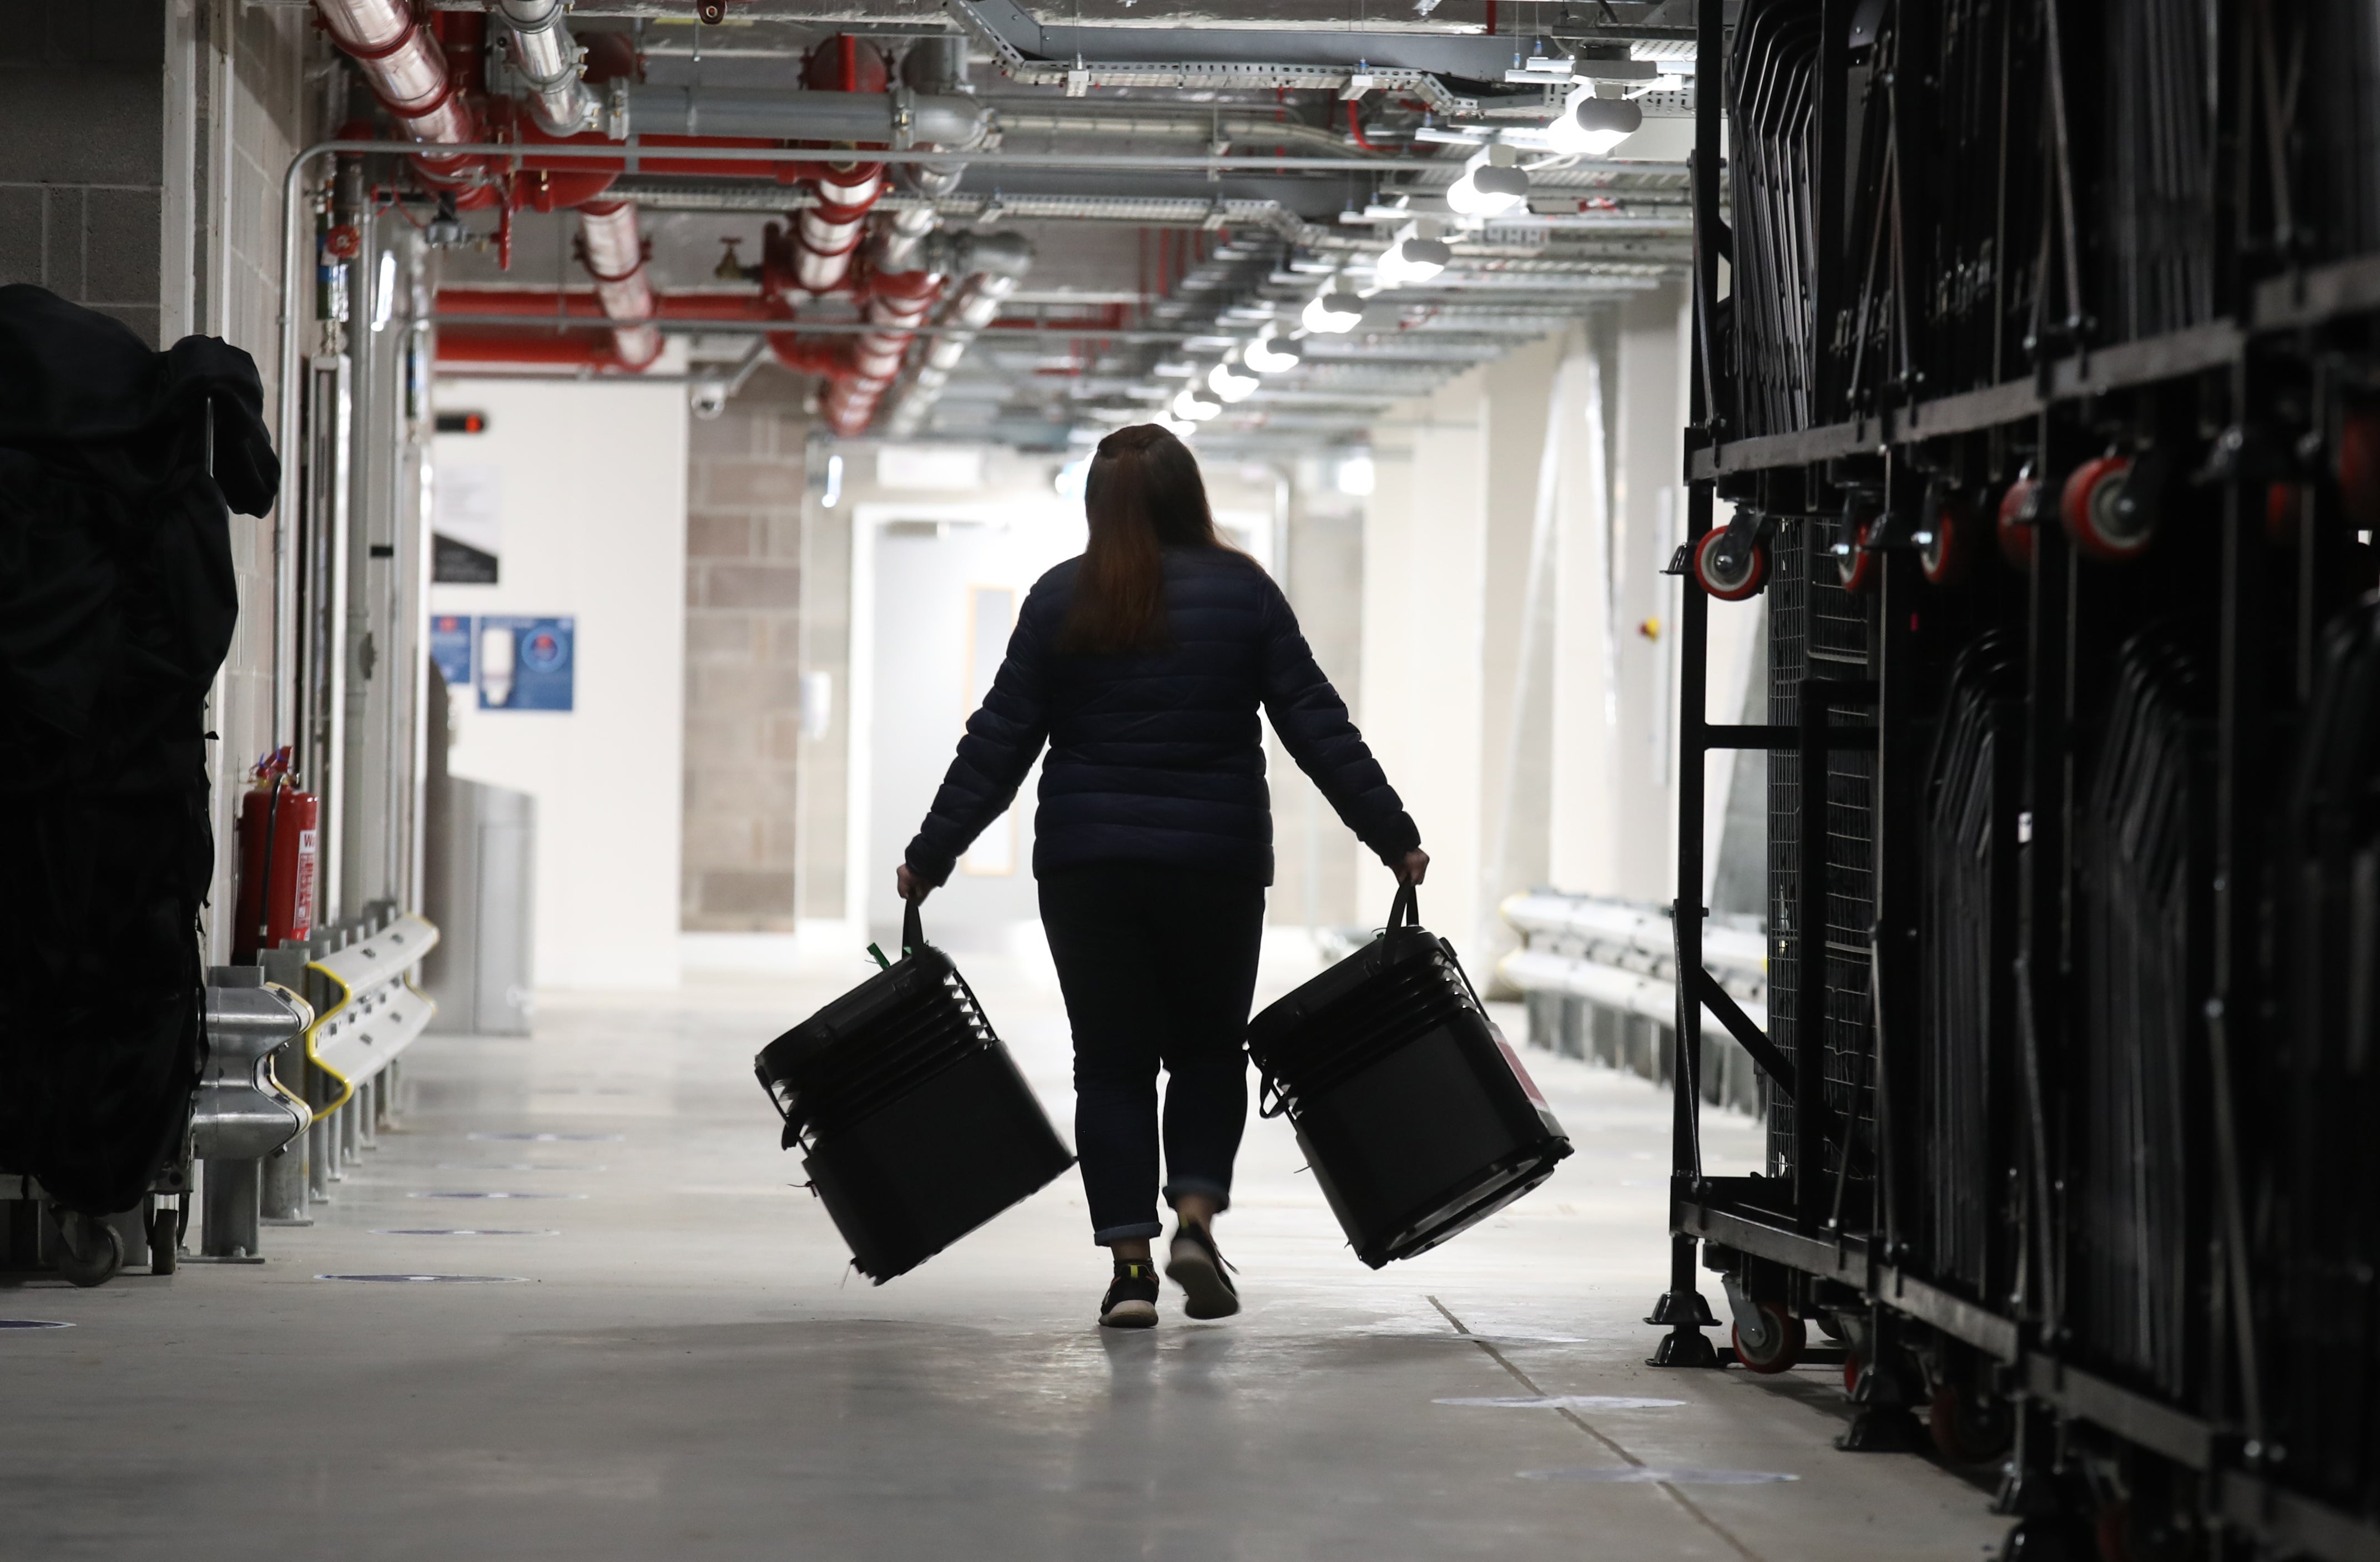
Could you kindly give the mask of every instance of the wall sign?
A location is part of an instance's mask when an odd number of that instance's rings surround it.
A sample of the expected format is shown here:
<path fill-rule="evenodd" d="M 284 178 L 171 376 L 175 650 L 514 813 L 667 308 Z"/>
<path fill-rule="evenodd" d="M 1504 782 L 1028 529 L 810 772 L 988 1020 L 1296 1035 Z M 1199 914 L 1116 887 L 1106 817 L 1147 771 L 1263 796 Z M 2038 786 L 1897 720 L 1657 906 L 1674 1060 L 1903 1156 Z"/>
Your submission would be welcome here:
<path fill-rule="evenodd" d="M 431 615 L 428 637 L 430 654 L 450 691 L 468 688 L 473 681 L 473 624 L 469 615 Z"/>
<path fill-rule="evenodd" d="M 478 618 L 476 641 L 479 665 L 479 709 L 570 711 L 575 708 L 575 616 L 483 615 Z"/>
<path fill-rule="evenodd" d="M 432 494 L 432 581 L 441 584 L 495 584 L 499 582 L 502 520 L 502 468 L 440 462 L 434 470 Z"/>

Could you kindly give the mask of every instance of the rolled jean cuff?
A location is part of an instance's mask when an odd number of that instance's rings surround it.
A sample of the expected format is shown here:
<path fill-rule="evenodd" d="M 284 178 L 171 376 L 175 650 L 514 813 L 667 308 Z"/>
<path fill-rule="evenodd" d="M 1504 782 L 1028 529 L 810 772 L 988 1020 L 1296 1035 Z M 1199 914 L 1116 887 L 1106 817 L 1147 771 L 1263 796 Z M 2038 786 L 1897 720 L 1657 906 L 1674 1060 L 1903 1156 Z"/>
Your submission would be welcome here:
<path fill-rule="evenodd" d="M 1178 1208 L 1179 1200 L 1184 1196 L 1202 1196 L 1215 1199 L 1219 1212 L 1230 1208 L 1230 1192 L 1227 1184 L 1214 1180 L 1196 1177 L 1183 1177 L 1167 1183 L 1161 1192 L 1169 1208 Z"/>
<path fill-rule="evenodd" d="M 1153 1239 L 1162 1235 L 1162 1224 L 1155 1220 L 1095 1229 L 1093 1239 L 1095 1245 L 1111 1246 L 1121 1241 Z"/>

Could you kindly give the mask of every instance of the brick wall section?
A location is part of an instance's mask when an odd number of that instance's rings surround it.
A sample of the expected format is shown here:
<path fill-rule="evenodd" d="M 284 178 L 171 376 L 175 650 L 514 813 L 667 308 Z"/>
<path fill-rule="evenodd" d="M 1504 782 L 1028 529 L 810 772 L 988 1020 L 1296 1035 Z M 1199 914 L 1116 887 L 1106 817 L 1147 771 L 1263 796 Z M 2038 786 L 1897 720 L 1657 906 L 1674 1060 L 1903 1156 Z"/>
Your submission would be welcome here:
<path fill-rule="evenodd" d="M 773 375 L 762 374 L 715 419 L 692 421 L 690 438 L 682 925 L 688 931 L 792 931 L 795 912 L 795 832 L 800 704 L 801 539 L 808 423 L 795 402 L 771 399 Z"/>

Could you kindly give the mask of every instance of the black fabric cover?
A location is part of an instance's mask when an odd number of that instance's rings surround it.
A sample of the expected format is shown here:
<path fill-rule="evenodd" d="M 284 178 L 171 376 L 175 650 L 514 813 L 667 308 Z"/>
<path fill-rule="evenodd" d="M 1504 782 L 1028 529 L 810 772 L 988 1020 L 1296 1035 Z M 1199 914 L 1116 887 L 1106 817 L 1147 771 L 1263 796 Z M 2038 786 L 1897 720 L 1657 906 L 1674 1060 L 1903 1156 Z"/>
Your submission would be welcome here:
<path fill-rule="evenodd" d="M 1200 868 L 1270 883 L 1273 870 L 1269 799 L 1257 712 L 1261 705 L 1286 748 L 1355 834 L 1389 862 L 1419 845 L 1419 833 L 1311 652 L 1280 588 L 1249 557 L 1224 548 L 1167 547 L 1163 563 L 1172 645 L 1159 651 L 1116 656 L 1067 655 L 1056 649 L 1080 559 L 1048 572 L 1029 592 L 993 687 L 975 715 L 905 861 L 914 874 L 940 885 L 978 834 L 1008 807 L 1045 741 L 1050 745 L 1039 790 L 1034 864 L 1037 876 L 1099 863 L 1146 863 Z"/>
<path fill-rule="evenodd" d="M 230 643 L 238 611 L 226 505 L 257 515 L 271 508 L 279 479 L 253 359 L 220 340 L 195 337 L 153 353 L 127 326 L 28 285 L 0 286 L 0 1169 L 33 1174 L 62 1205 L 97 1214 L 131 1207 L 178 1146 L 203 1052 L 199 914 L 212 871 L 203 701 Z M 215 478 L 203 470 L 203 406 L 215 406 Z"/>

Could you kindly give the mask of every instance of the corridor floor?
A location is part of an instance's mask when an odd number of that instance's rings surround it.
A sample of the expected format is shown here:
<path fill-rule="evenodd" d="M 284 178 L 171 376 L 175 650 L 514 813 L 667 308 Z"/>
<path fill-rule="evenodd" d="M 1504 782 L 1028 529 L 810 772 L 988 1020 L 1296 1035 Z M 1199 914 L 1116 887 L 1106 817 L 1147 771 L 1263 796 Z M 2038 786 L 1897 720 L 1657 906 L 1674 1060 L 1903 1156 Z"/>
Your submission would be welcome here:
<path fill-rule="evenodd" d="M 856 1277 L 748 1070 L 756 1047 L 864 973 L 857 963 L 798 979 L 707 980 L 665 996 L 547 996 L 535 1039 L 428 1036 L 411 1052 L 403 1122 L 341 1181 L 309 1229 L 269 1229 L 263 1265 L 190 1265 L 170 1278 L 131 1274 L 90 1292 L 42 1280 L 0 1287 L 0 1316 L 75 1326 L 0 1331 L 0 1558 L 17 1559 L 1311 1559 L 1539 1558 L 1978 1559 L 2003 1532 L 1982 1485 L 1913 1455 L 1842 1455 L 1830 1446 L 1846 1417 L 1836 1367 L 1779 1377 L 1649 1370 L 1643 1314 L 1662 1285 L 1667 1096 L 1637 1079 L 1527 1054 L 1579 1152 L 1529 1200 L 1432 1254 L 1373 1274 L 1350 1255 L 1283 1123 L 1252 1120 L 1236 1208 L 1218 1227 L 1250 1305 L 1227 1323 L 1186 1323 L 1168 1293 L 1158 1330 L 1118 1335 L 1090 1324 L 1105 1275 L 1071 1176 L 920 1270 L 880 1289 Z M 968 974 L 1057 1121 L 1069 1115 L 1064 1021 L 1045 970 L 974 958 Z M 1758 1131 L 1745 1119 L 1710 1114 L 1705 1141 L 1715 1170 L 1755 1165 Z"/>

